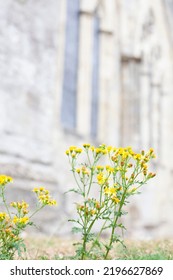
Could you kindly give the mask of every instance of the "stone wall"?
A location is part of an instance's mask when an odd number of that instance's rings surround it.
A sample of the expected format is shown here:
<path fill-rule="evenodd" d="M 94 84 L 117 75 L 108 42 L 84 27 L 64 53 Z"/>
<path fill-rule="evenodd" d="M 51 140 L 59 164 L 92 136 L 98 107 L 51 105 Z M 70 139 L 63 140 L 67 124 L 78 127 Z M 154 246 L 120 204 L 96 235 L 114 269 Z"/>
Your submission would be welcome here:
<path fill-rule="evenodd" d="M 136 150 L 147 149 L 152 146 L 156 150 L 157 160 L 152 167 L 158 174 L 151 184 L 143 188 L 142 195 L 134 200 L 129 208 L 129 217 L 125 219 L 130 237 L 149 237 L 172 236 L 173 221 L 169 213 L 172 209 L 173 194 L 172 187 L 172 102 L 172 77 L 173 73 L 172 64 L 173 60 L 172 53 L 171 14 L 170 2 L 158 0 L 150 1 L 135 0 L 131 1 L 125 0 L 79 0 L 36 0 L 8 0 L 0 2 L 0 74 L 1 78 L 0 87 L 0 173 L 5 173 L 14 177 L 15 182 L 8 192 L 10 199 L 26 197 L 33 206 L 34 200 L 30 193 L 31 188 L 44 185 L 52 191 L 58 201 L 58 207 L 42 213 L 36 219 L 42 232 L 52 234 L 70 233 L 70 228 L 67 224 L 67 219 L 73 217 L 74 199 L 73 195 L 63 195 L 72 184 L 72 177 L 69 170 L 68 162 L 64 153 L 69 145 L 78 145 L 89 141 L 95 144 L 104 143 L 117 146 L 132 145 Z"/>
<path fill-rule="evenodd" d="M 46 1 L 13 1 L 0 1 L 0 27 L 1 31 L 0 38 L 0 54 L 1 58 L 0 63 L 0 74 L 1 78 L 0 89 L 1 102 L 0 103 L 0 133 L 1 137 L 0 152 L 0 164 L 1 172 L 13 176 L 15 181 L 14 185 L 9 192 L 9 198 L 24 195 L 33 203 L 32 195 L 30 198 L 30 191 L 33 186 L 43 184 L 54 190 L 57 185 L 57 180 L 56 171 L 54 167 L 54 133 L 56 126 L 55 102 L 57 78 L 57 68 L 58 30 L 58 4 L 56 0 Z M 55 214 L 49 213 L 50 225 Z M 47 224 L 45 231 L 49 231 Z"/>

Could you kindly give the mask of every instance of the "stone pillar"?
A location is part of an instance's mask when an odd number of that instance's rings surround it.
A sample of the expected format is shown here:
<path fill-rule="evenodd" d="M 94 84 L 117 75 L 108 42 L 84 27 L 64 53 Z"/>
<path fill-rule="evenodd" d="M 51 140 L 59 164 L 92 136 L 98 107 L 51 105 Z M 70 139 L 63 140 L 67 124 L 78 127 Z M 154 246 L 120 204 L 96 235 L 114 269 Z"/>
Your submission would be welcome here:
<path fill-rule="evenodd" d="M 62 94 L 63 77 L 64 73 L 64 51 L 65 47 L 66 27 L 66 20 L 67 4 L 66 0 L 62 0 L 64 1 L 59 1 L 58 14 L 58 31 L 57 29 L 58 36 L 58 40 L 57 59 L 57 63 L 56 61 L 57 69 L 57 79 L 56 90 L 54 93 L 55 96 L 54 97 L 55 100 L 54 105 L 55 107 L 54 108 L 56 124 L 57 127 L 57 122 L 58 120 L 58 124 L 61 125 L 61 114 Z"/>
<path fill-rule="evenodd" d="M 140 80 L 141 85 L 140 90 L 141 88 L 141 92 L 140 105 L 141 103 L 140 110 L 140 121 L 141 119 L 140 128 L 140 143 L 142 148 L 144 149 L 148 149 L 150 145 L 149 144 L 149 136 L 150 128 L 149 130 L 150 122 L 150 113 L 151 115 L 149 103 L 149 98 L 151 98 L 150 86 L 150 82 L 149 73 L 145 72 L 144 71 L 141 75 Z"/>
<path fill-rule="evenodd" d="M 98 120 L 98 142 L 107 142 L 106 144 L 118 145 L 118 129 L 119 131 L 118 122 L 119 116 L 118 88 L 118 84 L 119 84 L 116 66 L 116 64 L 118 68 L 118 60 L 117 45 L 117 38 L 115 38 L 116 23 L 115 16 L 116 9 L 113 1 L 104 1 L 104 6 L 105 10 L 102 13 L 100 29 L 100 62 L 99 85 L 99 89 Z"/>
<path fill-rule="evenodd" d="M 138 149 L 140 145 L 140 78 L 139 73 L 140 75 L 141 58 L 124 56 L 122 58 L 122 66 L 121 64 L 122 71 L 121 73 L 122 77 L 121 104 L 120 102 L 121 110 L 121 145 L 126 146 L 132 145 L 136 149 Z"/>
<path fill-rule="evenodd" d="M 152 112 L 150 112 L 152 115 L 152 145 L 155 150 L 156 154 L 158 154 L 159 148 L 159 122 L 162 120 L 159 120 L 159 114 L 160 116 L 159 108 L 160 90 L 160 85 L 154 84 L 152 86 Z"/>
<path fill-rule="evenodd" d="M 77 119 L 76 130 L 79 135 L 86 136 L 90 135 L 91 125 L 91 114 L 92 82 L 92 53 L 93 31 L 93 17 L 91 12 L 80 11 L 80 23 L 79 46 L 79 55 L 78 74 L 77 97 Z"/>

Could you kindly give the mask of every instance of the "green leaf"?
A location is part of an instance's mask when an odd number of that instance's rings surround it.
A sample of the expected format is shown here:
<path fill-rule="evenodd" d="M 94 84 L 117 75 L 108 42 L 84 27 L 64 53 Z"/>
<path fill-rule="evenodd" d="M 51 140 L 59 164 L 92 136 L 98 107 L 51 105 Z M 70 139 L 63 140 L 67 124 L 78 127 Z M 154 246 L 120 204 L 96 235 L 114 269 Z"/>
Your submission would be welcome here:
<path fill-rule="evenodd" d="M 78 223 L 79 222 L 74 219 L 68 219 L 68 222 L 74 222 Z"/>
<path fill-rule="evenodd" d="M 102 242 L 97 239 L 95 239 L 93 243 L 94 248 L 95 247 L 99 247 L 97 248 L 101 249 L 103 244 L 102 243 Z"/>
<path fill-rule="evenodd" d="M 122 224 L 119 224 L 116 226 L 126 230 L 126 227 L 121 223 Z"/>
<path fill-rule="evenodd" d="M 78 194 L 83 195 L 83 192 L 79 191 L 81 190 L 75 189 L 71 189 L 67 191 L 63 194 L 66 194 L 70 192 L 73 192 Z"/>
<path fill-rule="evenodd" d="M 72 229 L 72 233 L 82 233 L 83 231 L 83 229 L 78 227 L 73 227 Z"/>
<path fill-rule="evenodd" d="M 94 233 L 91 233 L 87 234 L 86 242 L 87 241 L 88 242 L 94 240 L 95 236 L 95 234 Z"/>

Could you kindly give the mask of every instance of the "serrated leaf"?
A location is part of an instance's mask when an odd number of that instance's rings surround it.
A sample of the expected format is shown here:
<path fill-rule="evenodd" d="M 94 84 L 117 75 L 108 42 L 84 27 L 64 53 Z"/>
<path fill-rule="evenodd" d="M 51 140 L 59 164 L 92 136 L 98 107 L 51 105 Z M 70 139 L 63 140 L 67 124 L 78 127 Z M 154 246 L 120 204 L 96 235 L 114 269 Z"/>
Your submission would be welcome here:
<path fill-rule="evenodd" d="M 73 227 L 72 229 L 72 233 L 82 233 L 83 231 L 83 229 L 78 227 Z"/>
<path fill-rule="evenodd" d="M 83 192 L 79 191 L 81 190 L 75 189 L 70 189 L 63 194 L 66 194 L 70 192 L 79 193 L 77 194 L 83 195 Z"/>
<path fill-rule="evenodd" d="M 77 222 L 75 223 L 79 222 L 74 219 L 68 219 L 68 222 Z"/>
<path fill-rule="evenodd" d="M 121 223 L 122 224 L 118 224 L 117 227 L 121 228 L 126 230 L 126 227 Z"/>
<path fill-rule="evenodd" d="M 95 239 L 95 234 L 93 233 L 89 233 L 88 235 L 87 233 L 87 237 L 86 241 L 88 242 L 93 240 L 94 237 Z"/>

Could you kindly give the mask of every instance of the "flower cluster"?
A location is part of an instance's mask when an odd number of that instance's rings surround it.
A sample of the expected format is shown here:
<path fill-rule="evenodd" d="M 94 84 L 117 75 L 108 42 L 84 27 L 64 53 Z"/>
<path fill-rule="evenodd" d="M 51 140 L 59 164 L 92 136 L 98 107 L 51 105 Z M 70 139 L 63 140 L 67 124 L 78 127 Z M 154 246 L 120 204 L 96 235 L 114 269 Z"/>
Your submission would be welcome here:
<path fill-rule="evenodd" d="M 29 221 L 29 217 L 25 216 L 26 217 L 20 217 L 20 218 L 16 216 L 14 216 L 13 221 L 14 224 L 18 224 L 22 225 L 22 226 L 27 224 Z"/>
<path fill-rule="evenodd" d="M 86 243 L 93 238 L 91 231 L 94 224 L 99 221 L 104 223 L 99 232 L 99 237 L 107 228 L 112 228 L 109 244 L 103 246 L 107 249 L 104 257 L 107 258 L 109 252 L 112 247 L 112 243 L 115 242 L 115 229 L 122 224 L 118 224 L 118 220 L 123 214 L 122 207 L 126 204 L 129 197 L 137 193 L 139 188 L 156 175 L 156 174 L 149 171 L 149 163 L 151 159 L 155 158 L 154 150 L 151 148 L 146 152 L 142 150 L 140 153 L 133 150 L 132 147 L 119 147 L 107 146 L 103 144 L 96 147 L 87 143 L 85 143 L 82 148 L 75 146 L 70 146 L 66 153 L 70 163 L 76 184 L 76 188 L 71 190 L 83 197 L 83 203 L 77 205 L 77 211 L 79 218 L 76 222 L 81 227 L 78 232 L 82 232 L 83 238 L 83 242 L 80 249 L 77 250 L 83 253 L 80 254 L 81 260 L 90 254 L 86 251 Z M 98 242 L 98 235 L 96 240 L 93 239 L 92 249 Z M 92 195 L 97 195 L 94 197 L 90 197 L 91 193 L 92 188 Z M 80 154 L 83 155 L 80 161 Z"/>
<path fill-rule="evenodd" d="M 58 205 L 57 204 L 56 200 L 52 199 L 48 190 L 47 190 L 43 187 L 38 187 L 40 188 L 35 188 L 34 187 L 33 192 L 36 193 L 38 200 L 41 203 L 39 204 L 52 206 L 54 205 Z"/>
<path fill-rule="evenodd" d="M 0 175 L 0 198 L 2 198 L 2 201 L 7 212 L 0 212 L 0 259 L 13 259 L 14 255 L 16 251 L 20 254 L 22 249 L 26 247 L 23 240 L 20 236 L 21 232 L 29 225 L 33 225 L 31 218 L 40 210 L 47 205 L 56 205 L 56 201 L 51 198 L 49 191 L 42 187 L 33 189 L 37 196 L 39 202 L 36 208 L 32 214 L 29 214 L 29 204 L 23 200 L 18 202 L 12 201 L 9 206 L 6 201 L 5 192 L 5 188 L 7 184 L 13 181 L 11 177 L 4 175 Z M 13 208 L 13 211 L 10 209 Z"/>
<path fill-rule="evenodd" d="M 68 150 L 66 150 L 66 154 L 71 156 L 72 158 L 76 158 L 82 151 L 82 149 L 80 148 L 75 147 L 77 146 L 70 146 Z"/>
<path fill-rule="evenodd" d="M 10 253 L 10 247 L 12 248 L 14 243 L 18 242 L 20 239 L 19 235 L 17 234 L 16 233 L 16 229 L 14 224 L 12 220 L 11 220 L 9 215 L 5 212 L 1 212 L 0 215 L 0 230 L 1 228 L 0 237 L 0 244 L 3 245 L 4 241 Z M 1 250 L 0 252 L 0 260 L 1 258 Z M 3 250 L 5 248 L 2 248 L 2 252 Z"/>
<path fill-rule="evenodd" d="M 28 210 L 29 204 L 22 200 L 22 202 L 11 202 L 10 205 L 12 207 L 16 209 L 17 209 L 20 214 L 21 215 L 25 215 L 30 211 Z"/>
<path fill-rule="evenodd" d="M 83 213 L 89 218 L 92 216 L 100 214 L 99 213 L 99 211 L 104 207 L 103 203 L 101 206 L 99 201 L 93 198 L 92 199 L 88 199 L 84 204 L 77 204 L 77 210 L 80 215 Z"/>
<path fill-rule="evenodd" d="M 2 175 L 0 175 L 0 186 L 4 186 L 8 183 L 12 182 L 13 180 L 10 176 Z"/>
<path fill-rule="evenodd" d="M 12 221 L 13 221 L 14 224 L 20 224 L 20 226 L 24 226 L 28 224 L 26 223 L 29 223 L 29 218 L 30 217 L 26 216 L 29 212 L 28 208 L 29 206 L 29 204 L 22 200 L 22 202 L 12 202 L 11 201 L 10 206 L 16 209 L 17 211 L 17 215 L 14 216 Z"/>
<path fill-rule="evenodd" d="M 0 222 L 5 222 L 3 221 L 7 222 L 9 219 L 9 215 L 5 212 L 0 212 Z"/>

